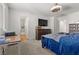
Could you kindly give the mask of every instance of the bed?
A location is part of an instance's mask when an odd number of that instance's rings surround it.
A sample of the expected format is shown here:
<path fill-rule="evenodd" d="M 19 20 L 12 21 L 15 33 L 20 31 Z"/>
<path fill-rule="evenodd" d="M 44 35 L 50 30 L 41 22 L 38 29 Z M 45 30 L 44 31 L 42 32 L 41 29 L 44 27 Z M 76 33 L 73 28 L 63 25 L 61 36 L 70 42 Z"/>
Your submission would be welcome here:
<path fill-rule="evenodd" d="M 47 35 L 43 35 L 41 39 L 43 49 L 44 48 L 45 48 L 49 49 L 54 52 L 58 55 L 79 55 L 79 34 L 65 35 L 67 34 L 59 34 L 51 35 L 53 34 L 49 34 Z"/>

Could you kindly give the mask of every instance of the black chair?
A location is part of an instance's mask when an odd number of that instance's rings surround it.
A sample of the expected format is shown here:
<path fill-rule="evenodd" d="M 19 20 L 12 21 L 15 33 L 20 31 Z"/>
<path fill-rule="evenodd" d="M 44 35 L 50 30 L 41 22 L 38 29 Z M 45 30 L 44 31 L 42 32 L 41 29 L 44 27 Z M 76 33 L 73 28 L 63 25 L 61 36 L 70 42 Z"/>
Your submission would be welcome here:
<path fill-rule="evenodd" d="M 14 32 L 6 32 L 5 35 L 5 37 L 12 36 L 16 36 L 16 33 Z"/>

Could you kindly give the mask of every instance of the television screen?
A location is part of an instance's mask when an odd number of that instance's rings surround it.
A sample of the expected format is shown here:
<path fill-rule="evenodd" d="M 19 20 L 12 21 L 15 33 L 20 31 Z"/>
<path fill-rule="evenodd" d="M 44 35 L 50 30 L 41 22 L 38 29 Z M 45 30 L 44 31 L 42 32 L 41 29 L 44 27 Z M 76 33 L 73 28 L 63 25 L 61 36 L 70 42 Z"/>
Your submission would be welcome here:
<path fill-rule="evenodd" d="M 48 21 L 44 19 L 38 19 L 38 26 L 48 26 Z"/>

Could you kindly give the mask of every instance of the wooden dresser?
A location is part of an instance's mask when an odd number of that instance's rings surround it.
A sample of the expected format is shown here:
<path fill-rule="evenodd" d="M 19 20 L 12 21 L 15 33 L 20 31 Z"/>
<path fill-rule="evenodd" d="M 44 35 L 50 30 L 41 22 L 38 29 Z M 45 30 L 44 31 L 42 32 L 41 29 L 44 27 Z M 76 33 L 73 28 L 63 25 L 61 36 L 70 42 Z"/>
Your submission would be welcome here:
<path fill-rule="evenodd" d="M 51 29 L 36 29 L 36 40 L 41 40 L 41 37 L 42 35 L 51 34 Z"/>

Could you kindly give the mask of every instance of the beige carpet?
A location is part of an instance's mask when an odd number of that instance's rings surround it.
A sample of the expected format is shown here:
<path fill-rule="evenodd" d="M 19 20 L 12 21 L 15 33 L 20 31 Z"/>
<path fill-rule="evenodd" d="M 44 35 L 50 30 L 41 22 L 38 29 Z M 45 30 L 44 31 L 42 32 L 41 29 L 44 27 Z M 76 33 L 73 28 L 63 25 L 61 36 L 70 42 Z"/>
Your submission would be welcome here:
<path fill-rule="evenodd" d="M 41 42 L 37 40 L 29 40 L 25 43 L 20 43 L 21 47 L 20 45 L 21 50 L 20 48 L 20 54 L 23 55 L 55 55 L 55 53 L 54 53 L 49 50 L 45 48 L 42 48 L 41 46 Z M 7 55 L 18 55 L 18 45 L 14 45 L 14 46 L 7 47 L 5 53 Z"/>

